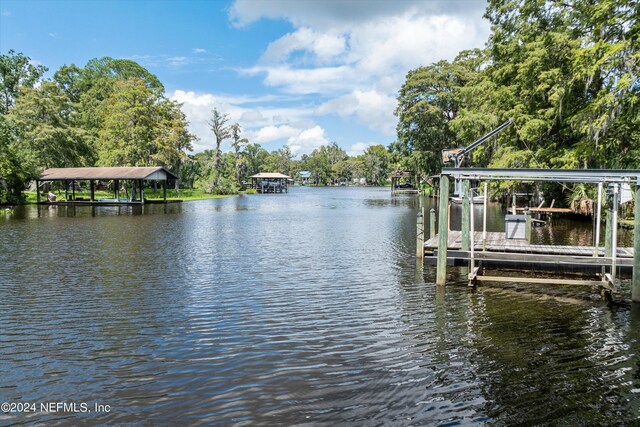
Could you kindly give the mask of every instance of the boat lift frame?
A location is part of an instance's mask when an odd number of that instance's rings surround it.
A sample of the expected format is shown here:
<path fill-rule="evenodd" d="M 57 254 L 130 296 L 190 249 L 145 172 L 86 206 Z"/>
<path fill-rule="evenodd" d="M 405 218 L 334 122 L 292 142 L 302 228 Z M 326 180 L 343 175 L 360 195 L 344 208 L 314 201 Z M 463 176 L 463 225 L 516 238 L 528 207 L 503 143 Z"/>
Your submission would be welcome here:
<path fill-rule="evenodd" d="M 481 276 L 476 263 L 473 208 L 469 212 L 467 225 L 463 223 L 463 247 L 469 247 L 469 282 L 474 283 L 478 280 L 509 281 L 522 280 L 540 283 L 594 284 L 599 282 L 604 288 L 614 289 L 617 285 L 616 277 L 617 251 L 617 213 L 620 197 L 621 184 L 635 184 L 634 198 L 636 202 L 634 208 L 634 242 L 632 288 L 632 300 L 640 303 L 640 201 L 640 170 L 551 169 L 494 169 L 472 168 L 443 168 L 440 181 L 439 221 L 438 228 L 437 276 L 435 281 L 439 285 L 444 285 L 446 281 L 447 251 L 448 233 L 449 177 L 468 182 L 472 180 L 485 181 L 485 195 L 486 193 L 486 181 L 500 180 L 537 181 L 598 184 L 598 215 L 593 257 L 598 257 L 598 263 L 608 261 L 610 271 L 606 273 L 603 265 L 602 282 L 553 279 L 540 279 L 525 277 Z M 607 228 L 604 258 L 599 257 L 600 217 L 603 188 L 606 184 L 611 201 L 608 205 L 607 214 Z M 468 200 L 471 196 L 470 186 L 466 182 L 463 197 Z M 483 222 L 483 235 L 486 240 L 486 207 Z M 465 229 L 472 232 L 465 233 Z"/>

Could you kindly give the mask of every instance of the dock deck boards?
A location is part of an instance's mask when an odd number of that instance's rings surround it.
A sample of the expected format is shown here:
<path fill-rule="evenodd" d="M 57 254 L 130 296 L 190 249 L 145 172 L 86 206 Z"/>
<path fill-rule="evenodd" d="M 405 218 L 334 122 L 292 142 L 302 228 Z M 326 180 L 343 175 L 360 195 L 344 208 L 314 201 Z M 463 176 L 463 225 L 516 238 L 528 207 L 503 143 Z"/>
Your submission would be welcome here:
<path fill-rule="evenodd" d="M 580 256 L 593 256 L 595 250 L 594 246 L 543 245 L 535 244 L 531 244 L 524 239 L 506 239 L 504 232 L 487 232 L 486 245 L 486 250 L 492 252 L 504 252 L 555 255 Z M 461 231 L 454 230 L 450 230 L 448 234 L 448 249 L 453 250 L 461 250 Z M 633 258 L 633 248 L 619 247 L 616 252 L 617 258 Z M 425 251 L 430 252 L 437 250 L 438 244 L 438 235 L 426 241 L 424 245 Z M 478 251 L 482 251 L 483 247 L 482 240 L 482 232 L 474 232 L 474 250 Z M 604 246 L 598 249 L 598 256 L 604 256 Z"/>

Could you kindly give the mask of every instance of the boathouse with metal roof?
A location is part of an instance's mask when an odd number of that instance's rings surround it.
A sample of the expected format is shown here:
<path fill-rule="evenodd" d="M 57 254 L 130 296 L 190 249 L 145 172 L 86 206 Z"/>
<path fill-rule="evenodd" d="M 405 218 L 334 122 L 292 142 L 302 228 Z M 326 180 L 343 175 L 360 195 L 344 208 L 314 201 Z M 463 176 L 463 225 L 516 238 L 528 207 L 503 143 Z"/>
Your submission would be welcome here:
<path fill-rule="evenodd" d="M 280 173 L 276 173 L 270 172 L 266 173 L 262 172 L 251 176 L 252 183 L 252 187 L 261 193 L 279 193 L 288 192 L 288 185 L 291 178 L 290 176 Z"/>
<path fill-rule="evenodd" d="M 167 203 L 167 181 L 178 177 L 163 167 L 157 167 L 86 167 L 64 168 L 50 168 L 42 172 L 36 181 L 38 203 L 73 204 L 92 204 L 114 205 L 124 204 Z M 41 183 L 61 181 L 65 183 L 65 201 L 41 201 L 40 187 Z M 163 193 L 163 200 L 145 200 L 144 189 L 144 181 L 154 181 L 162 183 Z M 97 199 L 94 194 L 97 181 L 111 182 L 114 190 L 114 197 Z M 77 181 L 89 181 L 90 194 L 88 200 L 76 197 L 76 185 Z M 131 184 L 131 193 L 125 198 L 121 198 L 120 190 L 122 182 Z"/>

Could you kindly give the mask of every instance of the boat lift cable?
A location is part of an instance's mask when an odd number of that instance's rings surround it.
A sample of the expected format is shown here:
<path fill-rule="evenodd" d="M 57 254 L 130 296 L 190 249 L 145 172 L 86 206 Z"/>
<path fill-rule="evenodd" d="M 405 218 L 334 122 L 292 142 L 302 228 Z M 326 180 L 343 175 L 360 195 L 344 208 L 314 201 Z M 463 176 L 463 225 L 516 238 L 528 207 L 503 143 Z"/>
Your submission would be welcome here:
<path fill-rule="evenodd" d="M 465 147 L 456 149 L 447 149 L 442 152 L 444 162 L 453 162 L 455 168 L 459 168 L 464 160 L 466 155 L 485 142 L 496 135 L 514 122 L 511 118 L 499 126 L 477 140 Z"/>
<path fill-rule="evenodd" d="M 462 163 L 467 155 L 476 148 L 491 138 L 495 136 L 514 122 L 512 118 L 509 119 L 488 133 L 467 146 L 462 148 L 452 149 L 446 149 L 442 151 L 442 159 L 444 163 L 453 162 L 455 168 L 460 168 Z M 461 191 L 460 184 L 460 180 L 456 179 L 454 194 L 459 196 Z"/>

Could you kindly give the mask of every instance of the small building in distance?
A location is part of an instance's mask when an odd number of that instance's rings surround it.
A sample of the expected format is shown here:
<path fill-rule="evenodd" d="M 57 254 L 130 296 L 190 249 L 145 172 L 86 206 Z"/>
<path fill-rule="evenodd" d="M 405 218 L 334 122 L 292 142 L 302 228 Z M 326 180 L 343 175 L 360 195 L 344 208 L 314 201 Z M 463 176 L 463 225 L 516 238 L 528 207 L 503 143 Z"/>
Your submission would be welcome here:
<path fill-rule="evenodd" d="M 290 176 L 279 173 L 270 172 L 268 173 L 259 173 L 251 176 L 252 188 L 256 189 L 259 193 L 279 193 L 288 192 L 288 185 L 291 178 Z"/>
<path fill-rule="evenodd" d="M 309 171 L 301 171 L 296 174 L 299 184 L 302 185 L 306 185 L 310 182 L 312 177 L 312 173 Z"/>

